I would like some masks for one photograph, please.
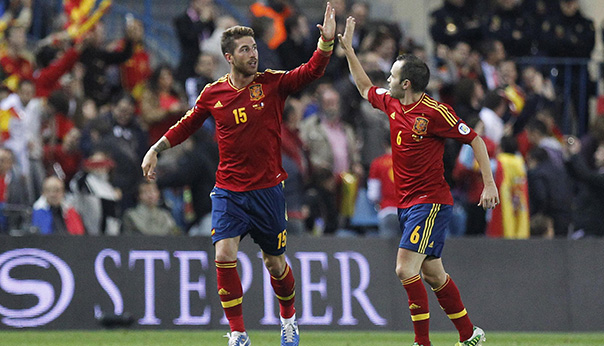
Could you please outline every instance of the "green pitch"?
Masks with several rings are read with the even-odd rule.
[[[227,341],[219,331],[190,332],[184,331],[134,331],[119,330],[115,331],[51,331],[47,332],[33,331],[16,331],[0,332],[0,344],[12,346],[227,346]],[[413,342],[413,334],[406,332],[331,332],[301,331],[301,346],[351,346],[355,345],[364,346],[411,346]],[[494,332],[487,332],[487,341],[484,346],[528,346],[535,345],[558,346],[585,346],[604,345],[604,333],[528,333]],[[274,346],[279,345],[278,330],[273,331],[249,331],[253,346]],[[457,333],[433,332],[432,337],[433,346],[447,345],[451,346],[455,345]]]

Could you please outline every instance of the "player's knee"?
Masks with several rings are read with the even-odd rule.
[[[422,271],[422,274],[424,281],[434,288],[439,287],[446,281],[446,273],[429,273],[431,272]]]
[[[401,280],[405,280],[410,278],[418,274],[418,273],[413,270],[410,268],[405,267],[404,265],[398,264],[397,265],[395,270],[397,277]]]
[[[282,275],[285,269],[285,260],[281,261],[279,257],[273,257],[275,256],[268,257],[267,255],[264,259],[264,263],[267,269],[271,275],[277,277]]]

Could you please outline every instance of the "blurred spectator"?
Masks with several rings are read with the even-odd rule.
[[[185,80],[185,89],[189,103],[189,107],[194,107],[197,99],[203,89],[206,85],[215,81],[216,77],[217,57],[213,55],[205,53],[202,53],[198,58],[195,68],[195,74]]]
[[[48,98],[46,102],[42,124],[42,128],[41,132],[44,145],[54,145],[62,142],[64,137],[75,125],[73,121],[68,117],[69,107],[69,100],[67,94],[62,90],[56,90]]]
[[[287,173],[288,177],[284,185],[284,194],[286,202],[288,218],[288,234],[300,235],[306,232],[305,223],[309,213],[309,209],[305,199],[305,190],[309,177],[309,166],[307,150],[299,135],[300,122],[303,115],[303,105],[300,100],[293,98],[287,98],[283,113],[283,121],[281,127],[281,137],[282,143],[281,150],[283,167]]]
[[[32,226],[37,228],[41,234],[47,235],[51,234],[64,235],[81,235],[85,234],[85,228],[79,213],[65,199],[65,186],[62,180],[53,175],[44,180],[43,187],[43,193],[33,205],[32,222]]]
[[[487,226],[486,235],[490,237],[501,237],[509,239],[524,239],[529,238],[530,234],[529,199],[526,168],[524,160],[521,155],[517,152],[517,144],[515,138],[511,136],[504,136],[501,140],[500,146],[501,150],[496,156],[498,166],[496,172],[501,203],[491,211],[490,219]]]
[[[513,124],[513,133],[516,135],[520,133],[524,128],[525,124],[531,119],[535,117],[538,112],[547,108],[551,109],[554,108],[556,96],[555,91],[550,79],[545,79],[542,73],[533,66],[527,66],[522,73],[523,89],[525,93],[525,99],[524,106]],[[526,151],[523,151],[521,146],[521,152],[526,153]]]
[[[554,228],[554,224],[552,219],[542,214],[536,214],[531,216],[530,223],[530,229],[531,237],[538,238],[549,239],[553,239],[555,235]]]
[[[557,166],[551,160],[545,148],[535,147],[528,153],[526,162],[528,170],[527,174],[528,180],[531,217],[539,215],[550,218],[553,224],[554,232],[557,236],[563,237],[567,236],[572,219],[572,211],[570,202],[573,198],[573,194],[571,181],[564,167]]]
[[[482,76],[480,76],[484,85],[485,85],[488,90],[493,90],[501,86],[503,82],[499,72],[499,64],[505,59],[506,55],[505,49],[503,45],[499,40],[489,39],[482,42],[480,46],[480,50],[483,57],[481,64]]]
[[[273,19],[272,28],[273,26],[272,35],[268,39],[267,43],[269,48],[273,50],[278,48],[278,46],[286,40],[287,36],[285,25],[285,20],[295,12],[292,6],[292,0],[268,0],[264,1],[260,1],[256,2],[250,6],[250,11],[253,17],[259,18],[262,17],[267,17]],[[258,34],[255,35],[258,39]]]
[[[533,119],[526,125],[527,138],[532,147],[539,147],[544,149],[548,154],[550,159],[555,166],[559,167],[563,167],[563,148],[559,141],[554,137],[552,135],[543,121],[537,119]]]
[[[551,57],[569,57],[590,59],[595,45],[595,29],[593,21],[583,16],[580,10],[580,0],[559,0],[560,11],[545,20],[542,25],[540,44],[544,54]],[[556,80],[557,87],[561,90],[566,87],[570,87],[572,105],[576,113],[580,118],[578,127],[581,132],[588,127],[589,120],[587,115],[589,107],[588,101],[589,97],[595,95],[597,85],[590,78],[584,64],[574,64],[572,65],[556,65],[554,73],[558,73]],[[565,85],[567,78],[570,78],[570,86]],[[572,77],[566,77],[569,72]],[[582,98],[582,91],[586,97]]]
[[[360,157],[361,163],[365,171],[368,171],[371,164],[376,158],[382,156],[385,152],[384,138],[390,133],[389,126],[389,119],[385,116],[383,112],[378,109],[373,108],[369,102],[360,102],[357,116],[355,124],[357,138],[363,144],[360,148]],[[381,71],[369,71],[368,75],[375,86],[387,88],[388,84],[384,75]]]
[[[526,102],[524,90],[518,84],[518,73],[515,62],[511,60],[505,60],[500,63],[500,73],[502,81],[502,88],[503,94],[508,104],[511,115],[515,118],[519,116],[523,110]]]
[[[31,204],[32,199],[30,197],[26,179],[14,165],[15,160],[14,155],[10,149],[0,147],[0,233],[6,233],[10,231],[19,229],[25,220],[25,215]]]
[[[503,118],[507,109],[507,104],[505,99],[501,94],[500,89],[488,92],[485,98],[483,107],[480,112],[479,116],[484,125],[484,136],[488,138],[497,145],[499,145],[500,141],[504,134],[505,126]]]
[[[485,209],[478,205],[483,188],[484,187],[480,171],[471,146],[467,145],[463,145],[460,150],[452,174],[453,181],[455,181],[455,194],[462,204],[466,214],[465,229],[463,234],[473,236],[480,235],[484,235],[486,230],[486,213]],[[479,136],[484,140],[491,162],[493,167],[497,153],[497,145],[484,134],[484,125],[479,117],[472,117],[466,121],[467,125],[474,129]]]
[[[223,76],[230,72],[230,65],[223,55],[221,47],[221,40],[222,34],[226,29],[239,24],[232,16],[225,15],[220,17],[216,21],[216,28],[210,37],[204,40],[201,44],[201,48],[204,53],[214,55],[217,60],[217,65],[215,73],[216,76]]]
[[[160,65],[155,70],[148,82],[143,94],[140,102],[141,116],[143,123],[147,128],[149,137],[148,139],[150,144],[155,143],[175,122],[179,120],[188,107],[182,91],[175,82],[172,70],[169,65]]]
[[[471,46],[482,40],[482,30],[480,22],[480,18],[471,4],[466,4],[466,0],[445,0],[442,7],[431,13],[430,18],[430,33],[433,40],[437,43],[446,45],[452,47],[457,42],[461,41],[468,42]]]
[[[133,52],[131,58],[120,65],[121,84],[124,90],[131,94],[137,101],[141,98],[143,89],[148,79],[152,73],[149,54],[146,50],[144,44],[144,27],[141,21],[128,17],[127,21],[132,21],[127,25],[131,25],[132,29],[131,37],[133,46]],[[118,45],[117,50],[123,50],[126,44],[126,40],[121,40]]]
[[[339,207],[337,201],[337,196],[341,175],[348,172],[363,173],[360,165],[356,139],[353,129],[347,124],[341,121],[340,93],[330,85],[324,85],[318,89],[320,109],[318,113],[308,117],[301,123],[301,138],[309,149],[312,177],[312,185],[315,190],[314,200],[311,204],[311,220],[321,218],[325,221],[325,233],[333,233],[338,227],[343,225],[344,220],[340,220]]]
[[[104,23],[98,22],[87,39],[88,44],[80,56],[80,60],[85,67],[85,73],[83,79],[85,95],[93,99],[99,107],[108,103],[112,96],[111,89],[106,77],[106,70],[109,65],[118,65],[126,61],[131,58],[133,51],[134,39],[137,34],[135,27],[132,23],[127,23],[125,33],[126,34],[122,51],[111,51],[106,48]]]
[[[138,184],[138,202],[136,206],[126,210],[123,217],[122,230],[122,234],[137,234],[155,236],[177,235],[181,233],[169,211],[159,207],[160,197],[160,192],[155,182],[144,181]]]
[[[13,151],[17,160],[20,171],[26,177],[31,196],[39,196],[41,192],[41,187],[44,176],[43,168],[41,160],[42,153],[41,128],[41,120],[43,107],[43,103],[41,99],[35,97],[35,87],[32,81],[28,80],[22,80],[16,93],[10,95],[4,100],[0,102],[0,113],[4,112],[4,120],[0,126],[2,133],[2,137],[0,140],[5,146]],[[8,130],[3,127],[8,125]]]
[[[88,158],[83,163],[83,169],[77,173],[71,181],[69,185],[74,197],[74,205],[76,209],[81,216],[86,229],[87,234],[94,235],[118,235],[120,231],[121,221],[119,216],[118,203],[121,198],[121,191],[113,186],[110,182],[110,172],[115,166],[114,161],[105,153],[101,151],[96,151]]]
[[[182,228],[187,230],[188,235],[210,235],[211,227],[211,201],[209,195],[215,183],[215,175],[219,162],[218,148],[211,135],[205,129],[200,129],[185,142],[179,146],[183,151],[174,162],[166,164],[162,161],[170,156],[164,156],[158,163],[158,169],[157,184],[164,193],[164,198],[167,199],[165,192],[170,190],[174,202],[182,204],[189,203],[192,210],[184,210],[190,206],[182,205],[168,206],[175,212],[181,213],[174,217],[178,223],[180,217],[183,224]],[[181,193],[177,197],[176,193]],[[185,193],[190,195],[185,197]],[[167,204],[171,201],[166,200]]]
[[[52,92],[61,88],[60,79],[70,71],[72,70],[78,61],[81,54],[86,45],[83,41],[77,41],[68,46],[63,49],[60,49],[54,46],[45,46],[40,48],[36,55],[37,70],[33,73],[36,87],[36,96],[41,97],[48,97]]]
[[[258,60],[258,70],[263,71],[267,69],[282,69],[282,64],[277,51],[270,48],[268,44],[270,39],[273,35],[274,28],[272,25],[272,19],[268,17],[254,17],[252,20],[251,27],[254,31],[256,44],[257,44],[258,56],[263,57]]]
[[[287,33],[287,37],[285,41],[278,46],[277,51],[281,62],[281,66],[286,70],[291,70],[308,61],[316,48],[316,43],[311,35],[310,28],[306,17],[301,14],[295,14],[285,20],[285,28]],[[264,55],[260,54],[258,55],[264,58]]]
[[[388,131],[382,138],[383,144],[386,148],[385,154],[373,160],[370,166],[367,184],[367,196],[370,201],[376,205],[378,209],[378,229],[380,237],[389,238],[395,238],[401,235],[398,214],[398,200],[394,183],[393,165],[392,156],[392,149],[390,143],[390,134]]]
[[[80,143],[81,133],[79,129],[74,127],[66,134],[62,143],[58,143],[53,145],[49,145],[44,148],[44,164],[47,175],[57,175],[62,181],[69,182],[79,170],[83,157],[80,147]]]
[[[567,57],[590,58],[593,49],[595,45],[595,28],[592,20],[583,16],[580,10],[580,0],[558,0],[559,4],[560,10],[546,18],[541,27],[540,48],[546,56],[557,57]]]
[[[570,174],[579,184],[579,191],[576,196],[576,205],[574,219],[575,232],[572,238],[579,238],[583,236],[604,236],[604,224],[602,221],[602,212],[604,209],[604,144],[600,144],[594,154],[595,169],[590,169],[586,164],[580,154],[581,148],[581,142],[577,139],[569,140],[565,148],[569,157],[566,166]]]
[[[376,29],[367,35],[361,44],[361,51],[370,51],[376,53],[378,60],[377,62],[380,69],[385,75],[389,75],[392,62],[395,59],[399,52],[398,42],[396,37],[390,29],[390,27],[385,25],[376,26]]]
[[[215,29],[215,20],[217,13],[213,0],[190,0],[187,10],[181,15],[174,19],[174,24],[180,45],[181,51],[181,58],[175,75],[176,79],[182,83],[189,77],[194,75],[194,69],[195,63],[201,52],[200,48],[203,41],[211,36]]]
[[[604,116],[597,116],[591,124],[589,132],[581,138],[581,154],[587,164],[591,169],[595,169],[595,157],[594,155],[599,145],[604,143]]]
[[[507,53],[512,57],[519,57],[532,55],[533,37],[533,30],[534,24],[522,7],[521,1],[515,0],[496,0],[494,11],[487,16],[487,20],[485,24],[485,38],[494,39],[500,41],[504,46]]]
[[[3,120],[0,124],[0,142],[14,153],[16,159],[16,163],[21,173],[27,177],[29,174],[29,158],[30,142],[35,136],[39,136],[40,120],[40,116],[42,108],[42,104],[40,100],[35,98],[35,86],[31,80],[20,80],[17,91],[9,96],[0,103],[0,111],[3,115]]]
[[[137,119],[134,115],[135,105],[135,101],[133,97],[126,92],[115,97],[111,105],[111,112],[104,115],[109,123],[110,129],[107,133],[102,136],[97,148],[102,150],[110,155],[116,165],[111,178],[112,184],[121,190],[122,197],[119,203],[120,209],[122,211],[134,206],[136,199],[138,182],[143,179],[140,173],[140,164],[147,148],[147,135],[140,126]]]
[[[33,65],[26,49],[27,41],[26,32],[26,28],[22,26],[9,26],[5,33],[6,41],[6,45],[0,55],[0,76],[2,76],[2,84],[7,85],[11,91],[16,91],[21,80],[26,79],[33,80]]]
[[[4,12],[0,18],[0,28],[7,26],[19,26],[25,29],[25,33],[29,30],[32,20],[32,0],[3,0],[3,8]]]
[[[370,10],[370,6],[368,2],[364,1],[354,1],[351,6],[349,15],[355,18],[355,29],[353,38],[352,43],[353,48],[359,49],[362,42],[369,32],[371,26],[369,22]]]

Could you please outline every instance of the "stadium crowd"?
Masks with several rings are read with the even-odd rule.
[[[0,0],[0,81],[0,233],[18,235],[30,233],[88,235],[144,234],[153,235],[210,235],[210,195],[219,158],[211,117],[197,134],[159,158],[157,182],[144,182],[140,166],[145,151],[194,104],[202,88],[230,71],[220,51],[221,32],[238,22],[210,0],[193,0],[173,22],[182,49],[179,64],[163,64],[146,49],[143,23],[128,17],[122,39],[106,43],[103,20],[93,23],[94,15],[83,15],[87,1],[65,1],[64,9],[45,24],[44,37],[33,40],[30,34],[37,1],[25,0]],[[554,6],[543,0],[444,0],[443,6],[430,14],[430,33],[435,45],[432,53],[402,32],[397,22],[373,18],[368,1],[333,0],[340,32],[348,15],[356,19],[354,47],[373,84],[385,86],[393,60],[402,52],[415,54],[426,61],[432,73],[429,91],[432,96],[453,106],[458,116],[485,138],[501,197],[501,205],[487,212],[477,205],[483,185],[471,149],[456,142],[447,143],[443,163],[456,203],[450,234],[512,238],[604,236],[604,224],[599,220],[604,207],[604,114],[596,114],[581,138],[562,133],[562,77],[552,80],[552,68],[517,63],[516,58],[528,56],[590,58],[595,44],[595,25],[581,13],[579,0],[557,0]],[[393,182],[388,120],[360,97],[350,76],[343,52],[336,48],[323,79],[286,101],[282,125],[282,160],[289,177],[285,184],[290,234],[342,234],[396,236],[399,232]],[[259,51],[259,69],[290,70],[309,60],[320,34],[313,26],[319,19],[306,17],[302,3],[291,0],[270,0],[250,6],[250,21]],[[360,227],[353,222],[361,199],[378,210],[374,225]],[[577,90],[583,86],[589,96],[595,96],[595,81],[573,79],[571,110],[576,114],[582,101]]]

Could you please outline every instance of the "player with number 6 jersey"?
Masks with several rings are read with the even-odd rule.
[[[443,156],[445,138],[453,138],[472,147],[482,175],[484,186],[479,205],[485,208],[494,208],[499,202],[498,192],[494,181],[486,148],[483,140],[456,115],[450,106],[436,101],[425,93],[430,77],[429,67],[420,59],[412,55],[400,55],[393,64],[388,79],[389,89],[379,88],[373,85],[360,63],[352,46],[355,23],[354,18],[348,17],[343,35],[338,35],[341,46],[346,56],[353,79],[362,97],[368,100],[372,106],[383,111],[389,118],[395,188],[398,198],[398,213],[401,235],[396,263],[396,273],[408,295],[408,306],[415,333],[415,346],[430,346],[429,327],[430,314],[427,292],[421,278],[428,283],[437,297],[439,304],[458,330],[460,339],[455,346],[480,346],[485,339],[484,331],[472,324],[455,283],[446,272],[442,263],[441,255],[449,222],[451,218],[453,201],[449,188],[444,178]]]

